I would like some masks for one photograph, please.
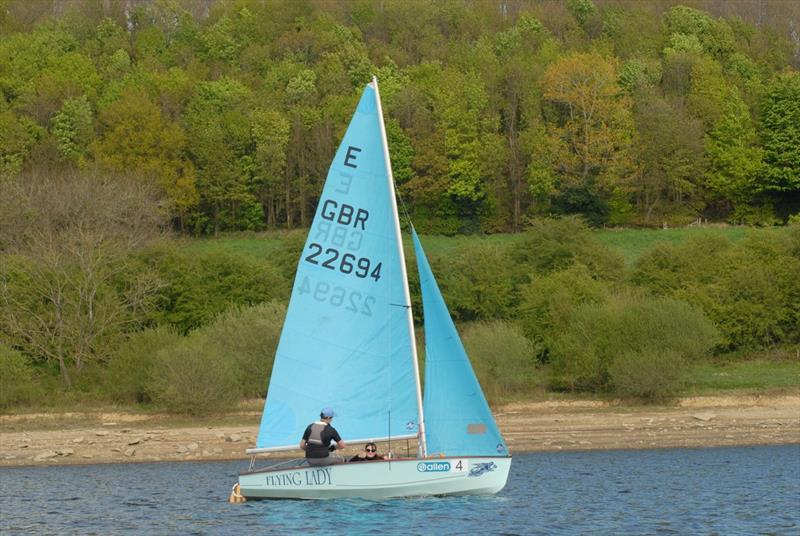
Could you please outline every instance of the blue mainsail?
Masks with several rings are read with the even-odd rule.
[[[424,410],[428,455],[460,456],[507,455],[507,449],[485,398],[432,272],[416,232],[412,228],[412,235],[416,254],[423,305],[425,336],[425,371]]]
[[[418,428],[417,385],[412,364],[411,335],[406,285],[402,263],[393,187],[389,178],[382,137],[382,124],[374,87],[370,83],[364,90],[357,108],[330,168],[298,267],[283,329],[277,350],[256,445],[257,449],[296,447],[307,425],[318,418],[321,407],[332,406],[337,414],[333,424],[345,440],[374,439],[416,435]]]

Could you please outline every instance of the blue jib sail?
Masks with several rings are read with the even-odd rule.
[[[396,225],[393,191],[388,176],[375,89],[367,85],[329,171],[299,263],[270,381],[256,448],[296,447],[307,425],[318,419],[321,408],[331,406],[337,412],[333,424],[345,441],[416,435],[418,414],[416,399],[416,386],[411,357],[411,339]]]
[[[432,272],[416,232],[412,228],[412,235],[416,254],[423,305],[425,336],[425,364],[424,413],[428,452],[429,456],[506,455],[507,449],[485,398]]]

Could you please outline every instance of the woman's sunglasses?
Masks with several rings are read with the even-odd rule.
[[[369,452],[373,453],[376,452],[376,448],[371,448],[369,447],[365,449],[367,451],[365,452]]]

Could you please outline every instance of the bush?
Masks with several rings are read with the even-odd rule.
[[[185,254],[162,246],[146,254],[146,259],[158,272],[165,285],[160,292],[157,301],[158,309],[154,319],[159,323],[168,323],[184,333],[208,323],[232,305],[245,306],[268,301],[274,298],[283,298],[289,294],[289,285],[273,265],[265,262],[258,262],[244,256],[223,252]]]
[[[685,369],[681,363],[689,363],[705,355],[718,339],[716,329],[701,311],[692,308],[689,304],[670,298],[650,298],[638,295],[620,294],[601,304],[585,304],[577,308],[567,326],[556,338],[552,354],[552,385],[558,389],[598,391],[609,391],[617,387],[623,392],[640,391],[653,399],[664,395],[676,386]],[[664,383],[652,382],[652,376],[666,364],[657,363],[664,358],[674,365],[678,373],[672,380],[664,377]]]
[[[195,335],[203,338],[208,344],[216,347],[221,355],[229,356],[234,365],[240,388],[243,395],[247,397],[265,397],[286,310],[284,305],[272,302],[245,308],[236,308],[228,311],[217,317],[215,321],[199,330]]]
[[[488,398],[493,402],[515,395],[524,394],[531,388],[535,372],[535,353],[533,345],[522,333],[519,328],[504,321],[478,322],[467,325],[463,331],[463,341],[477,376]]]
[[[792,235],[761,232],[754,232],[739,243],[726,262],[727,268],[716,283],[703,288],[696,293],[698,301],[718,325],[723,336],[722,346],[729,350],[767,348],[775,344],[800,342],[800,258],[793,255]]]
[[[609,378],[615,393],[623,398],[635,398],[653,401],[661,400],[674,395],[681,384],[688,369],[686,359],[679,353],[673,350],[652,347],[641,349],[637,351],[628,351],[616,357],[612,362],[609,368]]]
[[[496,245],[486,242],[480,242],[471,247],[448,254],[446,258],[438,257],[431,260],[432,267],[452,315],[459,320],[486,320],[503,318],[508,315],[513,299],[513,286],[510,260]]]
[[[700,307],[718,325],[721,335],[721,348],[725,350],[753,349],[766,348],[772,345],[800,341],[800,308],[796,305],[800,300],[800,259],[797,254],[797,238],[789,228],[784,232],[750,230],[745,238],[735,244],[723,238],[710,236],[696,238],[677,246],[660,245],[643,256],[636,265],[632,278],[634,283],[644,286],[657,294],[674,297]]]
[[[530,282],[532,274],[547,274],[565,269],[575,264],[584,264],[594,278],[615,281],[620,279],[624,274],[624,260],[621,255],[596,241],[589,229],[579,217],[566,217],[558,219],[538,219],[533,221],[520,240],[515,243],[511,250],[511,255],[517,271],[517,280]]]
[[[634,284],[645,287],[657,295],[670,295],[679,289],[713,283],[724,269],[724,258],[734,245],[730,240],[719,235],[709,234],[689,238],[686,242],[679,244],[660,243],[642,255],[635,264],[631,278]]]
[[[207,337],[192,334],[176,344],[159,351],[148,375],[147,394],[158,405],[170,411],[195,415],[201,415],[232,408],[241,396],[235,364],[217,344],[210,344]]]
[[[567,327],[576,308],[583,304],[603,302],[608,293],[606,285],[592,278],[588,268],[579,264],[564,270],[552,273],[537,279],[520,289],[520,303],[517,314],[517,318],[525,336],[533,342],[535,351],[540,362],[547,362],[556,336]]]
[[[35,377],[34,371],[25,355],[5,345],[0,342],[0,409],[5,409],[14,406],[29,403],[37,398],[41,393]]]
[[[108,364],[107,385],[106,390],[112,399],[121,402],[131,402],[136,403],[149,402],[148,385],[149,377],[158,352],[176,344],[181,340],[181,336],[172,328],[168,326],[161,326],[154,329],[150,329],[131,335],[112,356]]]

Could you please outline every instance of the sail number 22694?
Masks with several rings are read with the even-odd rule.
[[[338,249],[332,247],[324,248],[319,243],[310,243],[309,246],[311,253],[304,257],[305,261],[332,270],[337,270],[344,274],[354,274],[360,278],[372,277],[376,282],[380,279],[382,263],[373,266],[369,258],[365,257],[357,257],[351,253],[347,253],[341,254]]]

